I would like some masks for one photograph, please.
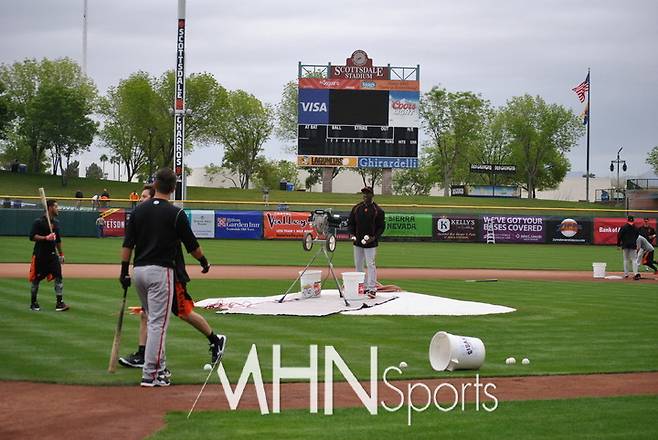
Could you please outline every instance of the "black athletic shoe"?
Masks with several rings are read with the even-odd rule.
[[[56,306],[55,311],[60,312],[69,310],[69,306],[63,302],[60,302],[56,304]]]
[[[639,274],[635,274],[633,279],[635,280],[639,280],[641,279],[641,275],[638,273]]]
[[[163,375],[159,375],[156,379],[150,378],[147,379],[143,378],[140,384],[141,387],[166,387],[170,386],[170,382],[168,378]]]
[[[366,296],[370,299],[375,299],[376,297],[377,291],[372,289],[369,289],[365,291]]]
[[[172,375],[171,371],[169,369],[165,368],[163,371],[162,376],[163,376],[168,379],[170,379]]]
[[[30,309],[33,311],[40,311],[40,307],[38,303],[39,302],[33,302],[32,304],[31,302]]]
[[[143,368],[144,364],[144,356],[138,352],[136,352],[126,357],[120,357],[118,361],[120,365],[129,368]]]
[[[211,365],[215,366],[214,365],[220,361],[223,355],[227,339],[225,335],[217,335],[217,340],[210,344],[209,350],[211,354]]]

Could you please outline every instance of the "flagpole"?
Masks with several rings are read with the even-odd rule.
[[[590,72],[590,68],[588,68],[588,74],[587,76],[589,84],[588,83],[587,100],[586,110],[587,124],[587,133],[586,172],[586,201],[589,202],[589,198],[590,160],[590,126],[591,122],[590,105],[591,81]]]

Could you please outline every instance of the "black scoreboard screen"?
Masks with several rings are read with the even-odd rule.
[[[349,90],[333,90],[329,96],[329,123],[347,125],[353,124],[357,122],[364,125],[380,125],[384,126],[388,125],[388,112],[389,96],[388,91],[371,91]]]
[[[359,87],[372,86],[372,89],[344,89],[298,88],[298,156],[310,157],[321,156],[351,157],[356,159],[356,163],[372,163],[372,161],[362,161],[358,158],[380,158],[387,163],[393,162],[395,167],[402,167],[411,162],[402,162],[388,159],[403,158],[418,158],[419,91],[380,89],[376,83],[360,82]]]

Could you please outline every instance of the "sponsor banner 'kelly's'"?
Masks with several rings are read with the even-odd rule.
[[[436,216],[433,218],[434,230],[434,239],[438,241],[465,242],[475,242],[477,239],[478,225],[479,219],[472,217],[448,216]]]

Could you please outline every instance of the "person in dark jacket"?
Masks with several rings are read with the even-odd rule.
[[[656,232],[654,228],[650,224],[650,219],[645,216],[643,225],[638,229],[639,234],[645,238],[651,245],[655,244]]]
[[[628,216],[627,223],[622,226],[618,232],[617,239],[617,246],[622,249],[623,254],[624,278],[628,278],[630,268],[632,267],[633,273],[636,280],[640,278],[638,271],[637,253],[636,249],[639,232],[634,225],[634,216]]]
[[[374,194],[371,187],[365,187],[360,191],[363,195],[363,201],[355,205],[350,212],[349,221],[349,229],[351,237],[353,241],[354,257],[356,271],[363,272],[366,265],[365,288],[365,292],[368,297],[373,298],[376,296],[377,286],[377,278],[375,260],[378,241],[385,229],[385,213],[373,200]]]

